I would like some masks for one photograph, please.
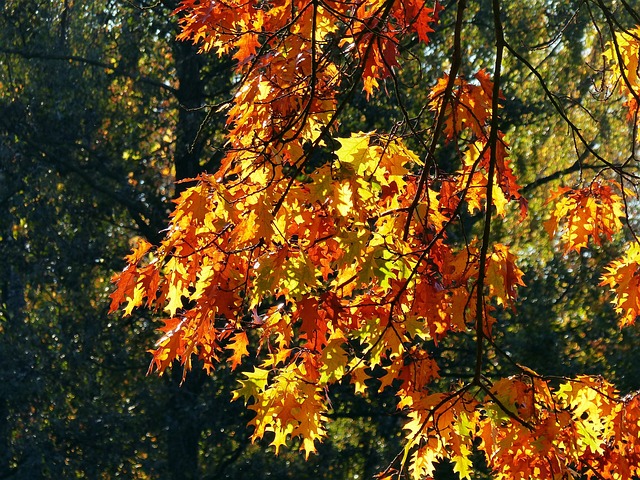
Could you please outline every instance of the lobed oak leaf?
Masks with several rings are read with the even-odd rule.
[[[320,371],[320,375],[319,384],[327,384],[339,381],[345,376],[349,359],[347,353],[343,347],[347,339],[340,333],[332,335],[323,351],[320,360],[322,364]]]
[[[517,297],[516,286],[524,286],[523,278],[524,274],[515,264],[516,257],[509,250],[507,246],[499,244],[495,244],[487,268],[487,282],[492,296],[499,305],[508,305]]]
[[[164,326],[158,330],[165,333],[156,343],[156,349],[149,351],[153,354],[153,358],[149,367],[149,372],[155,370],[162,374],[184,350],[182,327],[184,323],[183,319],[173,317],[169,319],[164,320]]]
[[[131,297],[127,297],[128,302],[124,310],[124,315],[126,316],[131,314],[133,309],[134,308],[142,305],[145,293],[145,289],[141,283],[137,283],[133,291],[133,295]]]
[[[273,440],[269,445],[275,447],[275,454],[278,455],[280,447],[286,446],[288,437],[293,431],[294,425],[290,423],[286,423],[285,425],[281,425],[281,422],[277,421],[270,426],[269,430],[273,432],[274,436]]]
[[[355,358],[357,359],[351,361],[349,365],[350,383],[354,386],[354,390],[356,394],[365,394],[368,387],[365,382],[371,378],[370,374],[366,372],[368,366],[362,360]]]
[[[306,460],[311,453],[316,453],[315,441],[320,440],[326,436],[327,432],[325,426],[328,420],[325,415],[326,407],[322,401],[317,388],[312,385],[308,385],[302,392],[304,399],[300,406],[298,411],[295,416],[297,422],[291,435],[301,437],[302,443],[300,447],[305,453]]]
[[[296,314],[302,321],[300,328],[300,338],[307,340],[306,347],[315,352],[321,352],[327,343],[328,329],[328,323],[326,317],[326,313],[319,308],[319,304],[317,299],[313,297],[307,297],[297,302],[296,309]]]
[[[419,39],[425,44],[429,42],[428,34],[434,31],[432,26],[438,19],[439,11],[444,9],[437,0],[432,8],[428,7],[426,1],[422,0],[410,0],[403,3],[402,8],[397,9],[402,12],[403,15],[395,14],[396,18],[403,18],[403,23],[407,25],[417,33]]]
[[[138,264],[141,260],[153,246],[153,245],[143,238],[136,238],[135,241],[136,245],[132,253],[125,257],[127,261],[130,265]]]
[[[520,377],[510,377],[508,378],[503,378],[494,383],[491,390],[493,394],[498,401],[494,404],[489,404],[488,410],[492,416],[499,420],[506,420],[515,415],[525,420],[529,419],[534,415],[535,409],[535,397],[532,385],[526,382]]]
[[[174,316],[178,309],[182,308],[184,298],[188,298],[187,296],[189,292],[184,283],[181,279],[177,279],[173,278],[168,284],[168,290],[166,296],[168,302],[164,309],[169,313],[170,316]]]
[[[435,465],[442,457],[438,450],[433,448],[429,445],[425,445],[415,450],[412,456],[409,468],[409,471],[413,480],[422,480],[426,478],[431,478],[431,477],[435,471]]]
[[[127,305],[125,309],[125,315],[131,314],[133,308],[140,306],[143,302],[143,299],[146,295],[150,301],[155,298],[158,285],[158,276],[157,269],[151,265],[139,268],[139,264],[152,247],[150,243],[142,238],[134,238],[135,246],[133,252],[125,257],[128,264],[123,271],[115,275],[111,278],[111,282],[117,285],[116,290],[110,294],[111,301],[109,313],[115,312],[121,304],[127,301]]]
[[[253,372],[244,372],[243,374],[245,378],[244,380],[239,380],[241,387],[233,392],[233,400],[236,400],[240,398],[244,399],[245,405],[252,397],[254,398],[258,397],[266,388],[268,380],[269,370],[256,367],[255,366]]]
[[[276,293],[282,279],[285,274],[284,265],[289,253],[288,245],[284,245],[268,252],[258,257],[253,265],[252,298],[259,299],[271,294]]]
[[[491,151],[487,143],[487,139],[482,139],[470,144],[463,156],[463,165],[457,183],[457,194],[463,193],[469,213],[473,213],[484,210],[486,201],[488,180],[487,176],[490,169]],[[514,201],[519,202],[521,217],[526,216],[527,202],[520,193],[520,187],[510,165],[508,153],[508,146],[500,132],[496,147],[495,160],[496,164],[492,192],[492,202],[497,214],[503,217],[507,214],[507,202]]]
[[[210,210],[208,184],[203,181],[194,186],[183,191],[178,199],[173,201],[178,205],[172,214],[172,223],[179,226],[188,227],[197,224],[202,224],[207,214]]]
[[[370,172],[374,170],[377,163],[376,159],[372,158],[369,146],[371,135],[370,133],[352,133],[351,137],[347,138],[339,138],[335,139],[342,145],[335,153],[338,163],[348,163],[356,174],[362,176],[366,171]]]
[[[434,379],[439,378],[439,369],[437,364],[429,355],[425,350],[414,347],[404,354],[396,356],[390,366],[386,368],[386,374],[378,380],[382,381],[378,391],[383,391],[385,387],[390,385],[396,380],[401,380],[402,382],[398,388],[397,395],[401,397],[417,395],[419,397],[427,391],[427,387]]]
[[[233,336],[233,340],[227,345],[226,349],[231,350],[232,354],[230,358],[232,371],[236,369],[238,365],[242,362],[242,357],[249,354],[247,347],[249,345],[249,341],[246,332],[242,331],[243,332],[238,332]]]
[[[311,261],[308,255],[301,251],[296,252],[292,251],[282,267],[283,276],[279,284],[279,289],[282,294],[291,299],[300,299],[314,289],[318,283],[316,267]]]
[[[233,56],[240,64],[247,62],[250,58],[254,56],[261,45],[258,34],[248,33],[243,35],[236,41],[234,46],[238,49]]]
[[[453,471],[458,474],[461,479],[471,479],[471,474],[473,471],[473,466],[472,462],[470,458],[471,452],[466,445],[460,445],[461,453],[455,455],[451,458],[453,465]]]
[[[397,356],[392,362],[389,366],[385,367],[385,373],[382,377],[378,378],[380,384],[378,388],[378,392],[384,391],[385,389],[393,384],[395,380],[399,379],[404,368],[404,357]]]
[[[123,271],[113,276],[111,281],[117,285],[116,290],[110,294],[111,302],[109,310],[109,314],[116,311],[124,301],[126,296],[131,294],[131,293],[137,284],[137,271],[135,265],[127,265]]]
[[[484,139],[489,137],[487,128],[492,115],[492,83],[485,75],[481,75],[482,81],[481,85],[475,85],[460,77],[456,78],[451,92],[452,100],[443,106],[444,96],[450,79],[445,74],[432,89],[430,95],[430,106],[432,110],[438,111],[442,108],[446,109],[446,121],[443,130],[448,141],[456,137],[465,129],[470,129],[477,139]]]

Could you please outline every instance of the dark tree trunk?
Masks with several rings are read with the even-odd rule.
[[[196,480],[200,478],[199,465],[199,447],[202,421],[200,417],[202,411],[200,407],[200,395],[204,383],[207,379],[205,374],[200,371],[192,371],[181,385],[182,373],[180,368],[176,364],[168,376],[167,382],[171,393],[168,397],[167,407],[168,463],[170,474],[172,480]]]
[[[16,352],[13,345],[5,344],[0,350],[0,478],[7,478],[15,473],[12,463],[13,456],[10,409],[11,396],[16,385],[16,377],[23,373],[16,370],[20,363],[16,358]],[[4,307],[0,317],[3,321],[5,330],[16,328],[24,322],[24,311],[25,307],[23,279],[16,270],[15,265],[9,264],[0,288],[0,308]],[[7,250],[3,252],[8,255],[16,253],[9,248],[15,244],[8,231],[4,240]]]
[[[180,104],[178,122],[176,128],[175,163],[176,181],[193,178],[201,172],[201,164],[203,149],[203,137],[198,133],[205,117],[205,106],[204,83],[202,76],[202,58],[198,55],[195,47],[188,43],[175,41],[173,49],[179,86],[177,94],[177,98]],[[184,183],[176,183],[176,196],[189,185]]]
[[[202,77],[202,60],[197,54],[197,50],[191,44],[174,41],[173,50],[179,84],[177,98],[180,103],[178,121],[176,128],[176,140],[174,161],[176,177],[175,197],[190,185],[178,182],[184,179],[193,178],[199,174],[203,147],[202,139],[197,136],[204,118],[204,83]],[[172,480],[195,480],[200,478],[198,457],[202,422],[199,416],[199,395],[207,378],[203,373],[192,371],[182,383],[182,369],[175,364],[168,379],[170,393],[167,404],[168,466]]]

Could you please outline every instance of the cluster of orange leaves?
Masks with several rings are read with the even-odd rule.
[[[615,192],[621,189],[614,181],[607,184],[601,183],[594,183],[588,187],[580,189],[573,189],[566,187],[558,189],[549,197],[548,202],[555,202],[555,207],[550,217],[545,223],[545,227],[548,233],[552,238],[560,227],[562,231],[561,237],[565,247],[565,252],[574,251],[579,251],[583,248],[587,248],[591,239],[597,245],[601,244],[603,238],[610,241],[614,235],[622,229],[622,223],[620,219],[625,217],[624,208],[621,196]]]
[[[460,478],[471,478],[472,468],[470,453],[475,448],[485,453],[488,466],[493,470],[495,478],[513,480],[575,478],[580,470],[588,477],[626,479],[638,474],[640,450],[637,440],[640,434],[640,396],[630,396],[619,401],[614,386],[600,378],[582,376],[563,383],[553,390],[548,381],[531,372],[496,381],[483,399],[466,387],[451,393],[437,393],[421,397],[419,403],[413,404],[407,424],[409,447],[404,455],[412,455],[410,470],[413,478],[430,478],[434,470],[434,463],[443,458],[449,458]]]
[[[512,202],[525,216],[527,207],[510,164],[506,140],[500,131],[492,147],[489,134],[494,113],[493,82],[483,70],[471,82],[458,77],[448,95],[446,75],[432,88],[430,106],[435,115],[445,108],[444,140],[459,144],[463,152],[459,171],[421,183],[422,161],[397,137],[376,133],[358,133],[328,141],[337,124],[338,99],[345,79],[360,76],[365,94],[372,96],[385,78],[395,73],[399,38],[413,34],[426,43],[440,8],[437,2],[430,7],[420,0],[296,1],[184,0],[177,11],[183,29],[180,38],[198,43],[204,52],[233,53],[240,85],[228,113],[228,151],[216,175],[202,175],[176,201],[165,239],[155,248],[142,239],[117,277],[111,312],[123,305],[125,315],[140,307],[163,310],[166,315],[150,369],[161,372],[178,361],[187,374],[195,357],[208,372],[225,359],[234,370],[251,354],[259,354],[260,364],[244,373],[234,397],[254,411],[252,439],[269,438],[276,451],[296,436],[307,456],[327,433],[329,386],[350,381],[356,393],[366,394],[372,386],[395,389],[399,406],[408,416],[404,462],[415,479],[431,476],[435,462],[448,457],[461,477],[470,478],[472,449],[482,450],[498,478],[558,478],[571,472],[596,470],[607,478],[626,478],[639,472],[640,456],[637,444],[640,408],[637,397],[621,402],[610,384],[585,376],[554,389],[542,377],[513,377],[490,384],[469,384],[453,392],[434,393],[429,388],[440,372],[427,346],[451,332],[474,331],[479,294],[483,310],[483,336],[490,338],[495,308],[512,308],[523,275],[509,246],[494,244],[483,259],[478,244],[458,248],[447,241],[446,227],[457,219],[463,207],[472,213],[490,208],[505,217]],[[619,229],[619,202],[608,185],[592,186],[590,191],[562,191],[556,196],[583,209],[555,210],[555,223],[568,216],[567,249],[577,249]],[[626,287],[623,268],[612,263],[608,284],[614,289]],[[629,319],[639,306],[625,297],[616,306]],[[477,292],[481,264],[484,268],[485,291]],[[492,184],[492,202],[487,206],[487,189]],[[488,178],[494,160],[494,179]]]
[[[545,227],[552,238],[559,232],[565,252],[578,251],[588,247],[591,242],[600,246],[603,240],[611,240],[623,227],[621,219],[625,217],[625,204],[622,195],[628,196],[631,192],[626,192],[615,182],[611,181],[606,183],[595,183],[582,189],[560,188],[551,195],[548,202],[555,202],[555,207],[550,217],[545,223]],[[614,295],[613,301],[616,311],[620,316],[620,327],[632,325],[640,314],[640,245],[632,242],[624,256],[611,262],[602,276],[601,286],[608,286]]]

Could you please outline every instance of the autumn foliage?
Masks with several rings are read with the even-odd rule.
[[[459,74],[464,2],[458,2],[458,12],[418,0],[302,0],[244,1],[184,0],[177,11],[182,27],[181,39],[196,42],[202,51],[234,56],[238,87],[228,109],[226,154],[218,171],[201,177],[178,197],[164,240],[156,247],[141,239],[116,280],[110,311],[146,307],[165,313],[150,369],[160,372],[181,363],[185,376],[195,361],[209,372],[225,361],[242,371],[235,396],[254,412],[252,439],[267,438],[277,451],[296,436],[307,456],[326,435],[331,406],[328,397],[332,384],[349,382],[356,393],[374,395],[371,378],[379,391],[394,389],[398,409],[406,415],[404,453],[380,476],[387,478],[406,471],[415,479],[430,477],[437,462],[448,458],[461,478],[471,478],[472,452],[481,451],[496,477],[508,479],[593,477],[627,479],[640,473],[640,396],[620,397],[614,386],[599,377],[548,378],[524,367],[513,377],[492,380],[483,374],[483,364],[499,309],[510,309],[524,284],[516,253],[509,246],[491,241],[491,222],[501,218],[523,219],[529,211],[510,158],[508,139],[500,127],[502,57],[511,49],[501,34],[499,2],[495,2],[496,59],[494,71],[478,70],[471,79]],[[430,89],[427,107],[434,122],[428,131],[412,131],[411,121],[405,117],[406,136],[378,131],[336,135],[346,98],[362,89],[367,98],[389,94],[382,85],[392,85],[402,65],[398,55],[402,40],[412,37],[426,45],[441,15],[457,25],[450,67]],[[567,254],[600,245],[624,229],[629,194],[624,187],[624,171],[605,164],[601,177],[581,187],[563,187],[549,196],[546,229]],[[602,285],[610,287],[621,326],[632,325],[640,311],[640,247],[634,243],[624,258],[614,260],[602,275]],[[473,335],[477,349],[473,377],[444,391],[431,388],[439,376],[438,361],[429,348],[452,333]],[[608,50],[633,119],[637,86],[638,37],[622,34]],[[450,230],[463,217],[475,217],[483,227],[468,243],[450,240]],[[453,146],[459,154],[459,164],[450,170],[438,164],[437,149]],[[419,155],[405,137],[418,138]],[[242,368],[251,356],[253,366]]]

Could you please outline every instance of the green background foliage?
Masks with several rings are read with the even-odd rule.
[[[391,394],[357,399],[346,384],[331,393],[330,438],[307,463],[295,448],[274,456],[267,442],[250,445],[245,426],[249,417],[240,402],[229,403],[237,381],[223,365],[210,376],[194,370],[180,386],[180,373],[145,377],[156,326],[153,312],[140,311],[129,317],[107,316],[110,279],[138,236],[157,243],[171,208],[171,198],[186,185],[173,182],[215,169],[221,155],[224,115],[216,110],[234,86],[229,60],[197,55],[195,47],[174,41],[177,31],[173,0],[153,4],[107,0],[72,1],[8,0],[0,3],[0,333],[0,478],[99,478],[200,479],[215,478],[341,479],[372,478],[401,450],[401,418]],[[564,255],[548,243],[542,225],[545,218],[534,215],[524,222],[500,224],[495,239],[515,245],[524,263],[526,289],[521,289],[517,313],[505,312],[498,325],[497,345],[512,357],[545,375],[604,374],[625,392],[640,389],[640,367],[633,354],[639,338],[637,326],[620,332],[606,294],[597,285],[604,265],[621,248],[619,239],[599,250]],[[599,101],[609,93],[601,90],[604,63],[591,24],[599,14],[580,3],[555,1],[505,2],[507,35],[518,39],[518,47],[544,78],[559,103],[597,151],[608,158],[625,155],[628,130],[619,104],[617,111]],[[533,212],[541,212],[549,189],[560,184],[575,185],[582,179],[574,161],[581,155],[535,78],[521,63],[506,61],[504,126],[512,146],[511,154]],[[448,64],[452,26],[446,1],[433,43],[420,50],[413,41],[401,46],[404,65],[399,79],[409,96],[396,94],[392,82],[385,84],[388,93],[368,102],[358,92],[351,97],[341,127],[344,133],[393,126],[401,105],[415,121],[416,130],[428,128],[431,113],[423,108],[430,88]],[[462,70],[469,78],[480,68],[491,68],[493,58],[488,1],[471,4]],[[469,339],[449,337],[433,352],[442,359],[442,389],[452,380],[473,374],[463,369],[475,352]],[[478,225],[471,215],[464,223],[469,229],[450,236],[460,242]],[[503,376],[516,371],[514,365],[495,363],[492,373]],[[442,163],[456,167],[454,147],[441,151]],[[450,467],[444,464],[437,478],[455,478]]]

